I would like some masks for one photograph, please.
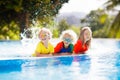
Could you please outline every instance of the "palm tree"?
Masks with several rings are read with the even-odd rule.
[[[110,37],[116,38],[120,38],[120,10],[117,10],[117,14],[109,28],[109,33]],[[115,7],[120,6],[120,0],[109,0],[104,4],[106,5],[106,9],[109,10],[114,10]]]

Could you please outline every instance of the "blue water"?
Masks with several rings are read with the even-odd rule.
[[[87,52],[87,54],[77,55],[68,56],[64,56],[58,57],[59,56],[53,57],[41,57],[43,58],[30,57],[30,55],[21,53],[21,52],[25,52],[27,48],[24,47],[20,41],[1,41],[0,44],[0,50],[1,48],[0,55],[0,80],[120,80],[120,42],[119,40],[109,39],[95,39],[94,41],[93,39],[92,45],[90,51]],[[25,49],[25,51],[21,51],[24,50]],[[22,47],[23,47],[25,48],[21,48]]]

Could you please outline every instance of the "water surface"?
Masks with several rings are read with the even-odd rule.
[[[95,79],[102,80],[120,80],[120,42],[119,40],[111,39],[94,39],[92,42],[91,48],[90,49],[86,54],[70,56],[54,57],[41,57],[43,58],[30,57],[31,53],[33,50],[29,50],[35,47],[34,46],[30,47],[31,44],[25,44],[23,45],[21,41],[0,41],[0,50],[1,48],[0,55],[0,79],[3,80],[97,80]]]

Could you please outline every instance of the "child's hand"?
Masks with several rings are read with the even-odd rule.
[[[52,52],[51,54],[50,52],[49,56],[53,56]]]
[[[73,51],[72,55],[76,55]]]

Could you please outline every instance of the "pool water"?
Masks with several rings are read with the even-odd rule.
[[[76,56],[72,57],[72,56],[61,57],[45,58],[34,58],[24,59],[26,58],[21,59],[17,59],[1,60],[0,63],[1,63],[0,66],[0,79],[7,80],[37,80],[75,80],[73,79],[78,80],[80,77],[80,75],[85,77],[85,75],[87,79],[87,75],[89,71],[90,65],[89,66],[90,62],[90,61],[89,57],[84,55],[85,56],[81,55],[83,56]],[[82,68],[79,68],[80,67]]]
[[[1,41],[0,44],[1,51],[0,52],[0,80],[120,80],[120,42],[119,40],[111,39],[94,39],[92,42],[92,44],[90,50],[85,54],[78,55],[64,56],[45,57],[40,58],[36,57],[31,57],[29,52],[25,52],[27,48],[28,50],[32,48],[29,47],[29,49],[25,44],[24,47],[20,41]]]

